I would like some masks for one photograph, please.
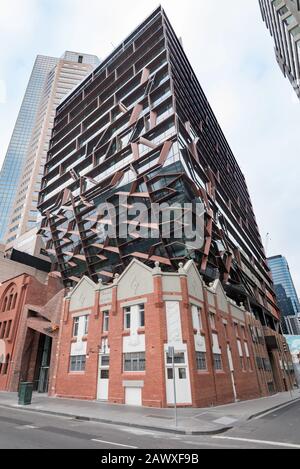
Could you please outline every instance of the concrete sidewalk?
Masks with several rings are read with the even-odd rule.
[[[171,433],[198,435],[206,435],[222,433],[231,428],[235,427],[256,416],[285,405],[296,400],[300,399],[300,390],[295,390],[292,397],[290,393],[283,393],[270,397],[236,403],[218,407],[197,409],[193,408],[178,409],[178,427],[175,426],[174,409],[163,409],[114,405],[102,402],[55,398],[51,398],[45,395],[34,394],[32,404],[28,406],[19,406],[17,394],[0,392],[0,406],[30,411],[110,424],[133,427]]]

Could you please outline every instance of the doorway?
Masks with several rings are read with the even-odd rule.
[[[192,404],[191,387],[190,382],[189,369],[187,361],[187,351],[177,351],[174,355],[175,388],[176,392],[176,404]],[[174,405],[174,380],[172,358],[166,352],[166,384],[167,404]]]

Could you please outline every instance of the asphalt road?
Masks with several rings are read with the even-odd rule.
[[[143,449],[195,449],[259,449],[300,449],[300,402],[296,402],[282,409],[270,413],[260,418],[243,424],[230,431],[218,436],[183,436],[90,422],[77,421],[69,418],[52,416],[15,409],[0,407],[0,449],[106,449],[125,450],[138,448]]]

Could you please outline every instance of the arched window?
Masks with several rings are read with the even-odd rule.
[[[3,303],[2,312],[5,312],[6,311],[7,303],[8,299],[7,296],[6,296]]]
[[[17,299],[16,286],[15,284],[11,284],[7,289],[3,296],[3,300],[2,307],[0,304],[0,311],[2,312],[9,311],[15,308],[16,303]]]
[[[16,307],[17,297],[18,296],[16,292],[14,295],[12,304],[11,309],[14,309]]]
[[[9,296],[7,309],[9,312],[12,308],[13,294],[12,292]]]

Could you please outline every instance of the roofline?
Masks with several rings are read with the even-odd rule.
[[[129,40],[134,33],[136,33],[153,18],[160,13],[165,14],[164,10],[160,4],[156,9],[155,9],[136,27],[132,31],[118,46],[114,48],[112,52],[104,59],[101,62],[73,91],[69,95],[64,98],[57,108],[56,112],[58,113],[65,104],[67,100],[77,95],[80,90],[82,90],[87,83],[91,78],[92,75],[97,73],[100,69],[110,61],[116,53],[120,47],[124,46]]]

